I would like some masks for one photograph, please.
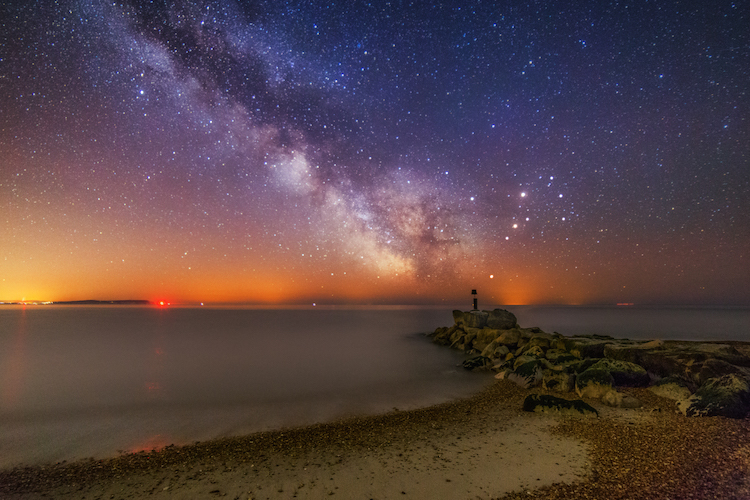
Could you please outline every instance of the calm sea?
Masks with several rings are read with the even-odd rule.
[[[478,391],[493,380],[490,376],[465,372],[456,366],[465,357],[456,351],[433,345],[422,334],[452,323],[451,308],[293,308],[265,309],[230,307],[44,306],[0,306],[0,468],[92,457],[100,458],[127,452],[335,419],[340,417],[415,408],[458,398]],[[511,307],[522,326],[536,326],[565,334],[595,333],[634,338],[747,340],[750,323],[749,309],[675,309],[544,307]]]

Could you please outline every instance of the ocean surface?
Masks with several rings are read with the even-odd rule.
[[[452,323],[451,308],[398,307],[310,307],[302,308],[90,306],[0,306],[0,468],[106,456],[271,429],[315,423],[353,415],[382,413],[394,409],[413,409],[473,394],[494,380],[487,374],[468,373],[457,366],[465,357],[462,353],[432,344],[423,334]],[[545,307],[509,306],[523,327],[534,326],[568,335],[597,333],[636,339],[749,340],[750,309],[734,308]]]

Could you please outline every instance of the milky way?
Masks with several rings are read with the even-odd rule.
[[[0,35],[0,197],[4,224],[0,232],[0,300],[158,298],[188,302],[442,303],[466,298],[471,288],[478,288],[485,303],[610,303],[749,304],[750,192],[750,5],[746,2],[592,2],[571,7],[570,2],[370,2],[131,2],[59,2],[5,4]]]

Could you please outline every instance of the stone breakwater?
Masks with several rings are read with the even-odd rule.
[[[617,390],[623,387],[647,387],[657,395],[675,400],[677,407],[685,416],[721,416],[744,419],[750,412],[750,344],[738,342],[708,342],[616,339],[605,335],[565,336],[558,333],[547,333],[538,328],[520,328],[512,312],[496,308],[492,311],[453,311],[454,326],[437,328],[431,335],[434,342],[477,355],[463,362],[464,368],[472,370],[490,370],[496,372],[495,378],[509,380],[524,388],[540,387],[559,394],[574,393],[581,398],[598,399],[607,406],[633,408],[641,406],[640,401]],[[544,411],[529,404],[529,411]]]

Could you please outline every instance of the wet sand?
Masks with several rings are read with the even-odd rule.
[[[111,458],[0,471],[0,496],[4,498],[67,498],[86,499],[163,498],[380,498],[559,498],[750,498],[750,423],[746,420],[731,420],[718,417],[689,419],[673,412],[674,403],[657,397],[645,390],[631,391],[647,405],[637,410],[612,409],[589,400],[600,412],[600,417],[573,417],[522,412],[522,400],[529,393],[506,381],[499,381],[475,397],[422,409],[355,418],[302,428],[256,434]]]

